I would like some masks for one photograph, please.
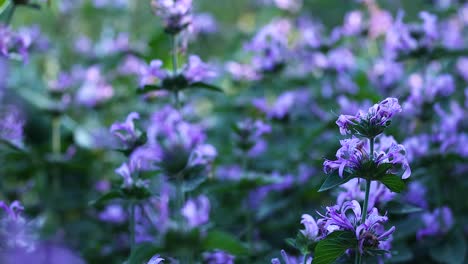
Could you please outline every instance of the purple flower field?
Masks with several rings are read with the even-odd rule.
[[[0,264],[78,264],[93,263],[156,264],[382,264],[387,263],[468,264],[468,5],[460,0],[423,0],[405,1],[379,0],[0,0]]]

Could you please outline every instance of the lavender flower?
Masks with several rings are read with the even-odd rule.
[[[201,195],[196,198],[188,200],[182,209],[182,215],[187,219],[188,225],[192,228],[198,227],[209,222],[210,204],[208,197],[204,196],[205,195]]]
[[[442,97],[447,97],[452,94],[455,90],[455,82],[453,78],[450,74],[433,75],[429,73],[424,79],[421,75],[415,73],[409,76],[409,83],[411,90],[410,96],[408,97],[406,102],[403,105],[403,109],[411,114],[423,114],[428,109],[423,109],[425,105],[433,103],[437,98]]]
[[[163,263],[164,259],[159,256],[161,255],[154,255],[148,262],[147,264],[158,264]]]
[[[30,251],[34,249],[36,240],[36,235],[34,231],[34,223],[28,222],[22,215],[24,208],[17,200],[8,205],[4,201],[0,201],[0,207],[3,211],[3,215],[0,210],[0,248],[7,249],[22,249]]]
[[[255,81],[261,79],[261,73],[257,72],[255,68],[252,65],[248,64],[243,64],[231,61],[226,63],[225,68],[227,72],[229,72],[232,77],[237,81]]]
[[[269,24],[263,27],[245,47],[246,49],[254,54],[252,61],[253,67],[260,72],[271,72],[280,69],[286,61],[288,56],[288,36],[292,29],[291,21],[284,19],[273,21]]]
[[[364,223],[361,223],[361,207],[357,201],[354,200],[345,202],[340,206],[327,207],[325,215],[317,221],[322,236],[324,237],[333,232],[338,230],[351,231],[356,234],[356,237],[358,241],[359,249],[361,253],[368,249],[379,249],[388,250],[390,247],[391,236],[395,229],[395,226],[386,231],[383,226],[389,219],[385,216],[381,216],[376,208],[369,210],[369,214]]]
[[[417,239],[419,240],[427,237],[436,236],[442,236],[448,233],[454,224],[454,221],[451,209],[445,206],[440,208],[435,209],[432,213],[426,213],[422,215],[422,219],[424,223],[425,227],[421,229],[417,232]]]
[[[369,73],[370,80],[374,83],[373,84],[378,86],[379,88],[386,89],[398,83],[401,79],[403,77],[404,71],[403,65],[392,60],[388,58],[384,58],[376,61]]]
[[[180,32],[186,28],[191,24],[192,20],[192,16],[191,12],[192,8],[192,0],[152,0],[151,3],[157,16],[159,16],[163,19],[164,23],[165,31],[169,34],[176,34]]]
[[[112,134],[119,138],[126,148],[132,148],[138,139],[140,135],[139,131],[137,131],[134,124],[134,120],[138,120],[140,117],[138,113],[136,112],[131,112],[127,117],[125,121],[126,122],[119,123],[121,122],[116,122],[111,126],[110,131]]]
[[[23,148],[23,132],[24,120],[21,116],[17,108],[13,106],[6,106],[0,113],[0,141],[2,141],[12,145],[18,148]]]
[[[303,224],[305,228],[304,230],[300,230],[301,233],[310,240],[314,240],[317,239],[319,232],[319,230],[316,222],[313,217],[307,214],[303,214],[302,217],[301,224]]]
[[[308,91],[299,89],[299,90],[285,92],[280,95],[275,99],[277,100],[270,105],[265,98],[258,98],[253,100],[253,105],[258,109],[267,115],[267,117],[271,119],[282,120],[292,115],[294,109],[299,109],[306,108],[309,101],[310,95]]]
[[[363,21],[363,16],[362,12],[355,10],[346,14],[344,24],[342,30],[344,34],[345,35],[349,36],[356,35],[362,32],[364,24]]]
[[[266,149],[266,144],[262,137],[265,134],[271,133],[271,126],[267,124],[260,120],[255,121],[251,119],[247,119],[237,123],[235,127],[235,141],[236,145],[241,152],[241,156],[247,153],[251,156],[257,156]]]
[[[147,146],[149,150],[153,153],[152,157],[158,167],[162,168],[166,172],[168,176],[174,176],[193,166],[206,166],[210,164],[216,156],[216,149],[210,145],[204,143],[206,137],[202,129],[199,125],[189,123],[184,121],[180,112],[170,107],[166,107],[161,110],[153,114],[150,125],[147,130],[148,141]]]
[[[207,252],[203,253],[203,257],[204,263],[209,264],[234,264],[235,257],[232,255],[221,250],[215,250],[211,252]]]
[[[185,88],[189,85],[198,82],[203,82],[208,81],[217,75],[208,64],[204,63],[197,55],[190,55],[187,64],[182,67],[182,72],[174,74],[167,70],[162,68],[162,61],[156,60],[151,61],[149,66],[144,67],[140,69],[140,86],[151,85],[158,81],[164,89],[170,90],[174,89],[181,90]]]
[[[337,200],[337,205],[342,205],[346,201],[353,201],[351,200],[364,201],[365,193],[362,187],[363,182],[358,179],[353,179],[348,182],[339,186],[344,189],[338,193]],[[392,192],[381,183],[375,181],[371,183],[370,193],[369,193],[368,208],[379,207],[391,200],[395,197],[395,193]]]
[[[408,187],[408,191],[405,193],[403,198],[407,203],[412,204],[418,206],[422,208],[428,208],[428,203],[426,197],[427,192],[427,188],[421,183],[417,181],[415,181],[410,183]]]
[[[87,70],[82,84],[77,93],[76,98],[78,103],[87,107],[94,107],[108,100],[113,97],[114,93],[112,86],[108,84],[101,72],[98,66],[92,66]]]
[[[283,260],[285,264],[303,264],[301,263],[310,264],[312,263],[312,257],[308,257],[306,261],[304,262],[304,258],[302,257],[296,257],[290,256],[283,250],[281,250],[281,255]],[[271,263],[274,264],[281,264],[280,260],[277,258],[275,258],[271,260]]]
[[[393,166],[387,171],[392,174],[400,169],[403,169],[402,179],[406,179],[412,174],[407,160],[405,156],[405,150],[403,145],[397,144],[393,137],[389,137],[381,136],[373,153],[371,158],[367,150],[368,148],[368,142],[354,137],[349,139],[340,140],[341,147],[336,154],[337,160],[325,160],[324,165],[324,172],[329,174],[337,170],[340,177],[343,177],[345,171],[352,174],[365,178],[368,176],[372,178],[373,177],[372,172],[369,172],[362,166],[367,162],[371,160],[378,166],[382,164],[392,164]]]
[[[340,115],[336,123],[340,129],[340,133],[343,135],[354,133],[358,135],[370,138],[374,138],[383,132],[385,128],[389,125],[393,116],[402,111],[402,109],[398,102],[398,99],[394,98],[388,98],[370,107],[367,113],[360,111],[355,115]]]
[[[121,205],[113,204],[114,205],[110,205],[106,206],[105,210],[103,211],[99,214],[99,218],[101,221],[120,224],[125,222],[127,217],[126,216],[125,210],[123,209]]]

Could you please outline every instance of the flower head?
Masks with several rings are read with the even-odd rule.
[[[200,226],[209,222],[210,204],[208,197],[201,195],[194,199],[188,200],[182,209],[182,214],[187,220],[189,226],[193,228]]]
[[[417,232],[417,239],[421,239],[432,236],[442,236],[448,233],[454,224],[453,214],[449,207],[444,206],[440,208],[435,209],[432,213],[430,212],[422,214],[422,219],[425,227],[421,229]]]
[[[162,18],[164,22],[165,31],[170,34],[176,34],[180,32],[186,28],[191,24],[192,20],[192,16],[191,12],[192,8],[192,0],[152,0],[151,4],[156,14]]]
[[[358,135],[370,138],[374,138],[383,132],[386,127],[390,124],[392,118],[395,114],[400,113],[402,109],[398,102],[398,99],[394,98],[388,98],[374,105],[368,109],[367,113],[360,111],[355,115],[340,115],[336,123],[340,129],[340,133],[343,135],[354,133]]]
[[[128,148],[132,147],[139,137],[139,134],[135,127],[134,122],[134,120],[136,120],[140,118],[139,114],[136,112],[131,112],[127,117],[125,121],[126,122],[116,122],[111,126],[110,131],[113,134],[120,139],[123,144]]]
[[[209,264],[234,264],[235,257],[226,252],[225,252],[221,250],[213,250],[215,251],[207,252],[203,253],[203,255],[204,263]]]
[[[0,113],[0,140],[8,143],[20,148],[23,146],[23,132],[24,120],[21,116],[17,108],[13,106],[6,106]]]

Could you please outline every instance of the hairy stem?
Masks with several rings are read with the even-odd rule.
[[[61,120],[60,116],[59,116],[52,118],[52,153],[55,155],[59,155],[61,151],[61,134],[60,132]]]

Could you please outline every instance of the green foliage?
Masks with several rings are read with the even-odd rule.
[[[335,231],[319,242],[315,248],[315,253],[313,263],[316,264],[330,264],[335,262],[338,258],[344,254],[347,249],[357,248],[357,241],[355,236],[352,232],[346,231]]]

